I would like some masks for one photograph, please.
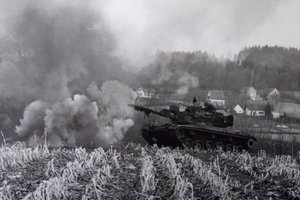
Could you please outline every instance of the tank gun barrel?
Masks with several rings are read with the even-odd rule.
[[[157,115],[163,117],[170,119],[171,121],[176,123],[179,124],[191,124],[196,123],[189,119],[188,119],[181,114],[180,113],[179,111],[171,111],[167,109],[164,109],[160,111],[157,111],[152,109],[137,105],[130,104],[129,106],[134,108],[136,111],[140,111],[146,113],[144,114],[148,115],[152,113]]]
[[[183,103],[179,103],[179,105],[181,105],[185,107],[189,107],[189,105]]]
[[[152,109],[137,105],[131,104],[129,104],[129,106],[134,108],[137,111],[143,112],[147,115],[151,114],[151,113],[164,117],[172,119],[172,116],[156,111]]]

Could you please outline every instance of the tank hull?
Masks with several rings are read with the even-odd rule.
[[[217,149],[221,148],[224,150],[234,150],[232,149],[241,150],[248,150],[253,147],[253,146],[256,141],[254,137],[247,135],[235,133],[231,131],[225,130],[227,129],[208,126],[181,125],[180,125],[167,124],[160,126],[150,126],[148,125],[142,128],[142,135],[145,140],[151,145],[157,144],[159,147],[163,146],[178,147],[183,148],[183,147],[203,149]]]
[[[176,131],[176,127],[171,125],[169,125],[165,124],[167,125],[157,126],[144,126],[141,131],[142,131],[142,134],[143,138],[151,145],[157,144],[159,147],[165,146],[174,147],[172,148],[179,147],[183,147],[182,143],[177,136]]]

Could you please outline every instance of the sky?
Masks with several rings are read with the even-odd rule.
[[[179,0],[102,0],[96,1],[97,7],[101,12],[110,29],[117,41],[117,47],[115,53],[128,59],[137,65],[141,64],[143,59],[148,56],[154,54],[157,50],[172,51],[194,51],[201,50],[214,54],[218,57],[227,57],[232,58],[240,50],[247,46],[260,45],[278,45],[288,47],[300,47],[300,39],[299,34],[300,28],[298,20],[300,17],[300,1],[296,0],[215,0],[191,0],[187,1]]]
[[[227,57],[231,58],[245,47],[256,45],[276,45],[300,48],[300,36],[299,38],[300,24],[297,19],[300,19],[300,0],[187,0],[103,0],[52,0],[52,6],[73,5],[82,2],[89,4],[91,8],[97,11],[103,20],[116,42],[114,54],[123,57],[135,66],[143,65],[148,57],[159,50],[168,51],[195,51],[199,50],[206,51],[219,57]],[[6,24],[16,21],[15,17],[22,9],[35,0],[23,0],[25,1],[13,0],[9,1],[1,0],[0,13],[0,34],[5,31]]]

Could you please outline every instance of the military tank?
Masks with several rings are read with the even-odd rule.
[[[192,105],[193,106],[186,106],[185,111],[180,111],[178,106],[174,105],[170,105],[169,109],[163,109],[159,111],[139,105],[131,105],[135,110],[143,112],[148,116],[151,114],[157,115],[162,117],[170,119],[169,122],[159,125],[148,123],[143,126],[141,130],[143,138],[151,145],[155,144],[160,147],[164,146],[185,148],[210,149],[237,150],[239,151],[252,149],[256,141],[256,138],[247,134],[232,129],[234,118],[231,114],[217,111],[212,104],[205,103],[204,107]]]

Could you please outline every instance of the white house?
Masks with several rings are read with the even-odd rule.
[[[243,114],[244,113],[244,109],[238,104],[233,108],[236,114]]]
[[[209,90],[206,97],[206,101],[210,101],[212,104],[218,108],[225,108],[225,96],[223,91],[219,90]]]
[[[159,98],[159,96],[156,91],[155,89],[139,88],[138,88],[136,92],[137,96],[143,98]]]
[[[137,96],[139,97],[146,98],[147,96],[147,95],[144,89],[142,88],[138,88],[136,91]]]
[[[258,90],[258,94],[263,98],[267,100],[276,100],[280,99],[280,92],[275,88],[265,88],[267,89]]]
[[[280,118],[280,113],[277,111],[272,111],[272,116],[275,120],[276,119]]]
[[[261,101],[247,101],[246,103],[246,107],[245,111],[246,115],[251,116],[265,116],[265,111],[267,104],[267,102]]]
[[[280,95],[280,92],[275,88],[271,88],[269,93],[268,94],[269,97],[275,95]]]

